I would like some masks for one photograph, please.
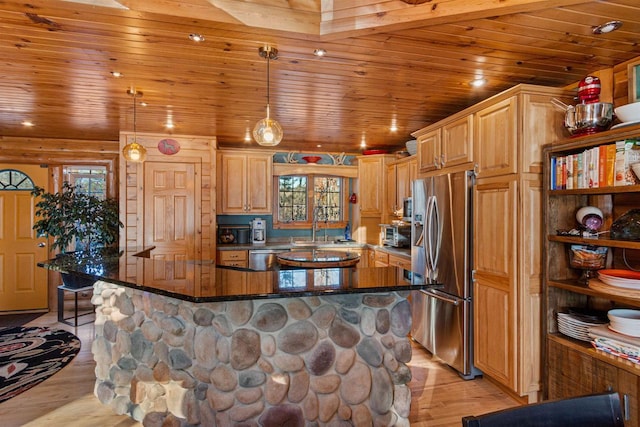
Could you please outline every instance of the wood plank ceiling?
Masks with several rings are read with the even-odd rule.
[[[640,55],[640,2],[636,0],[500,0],[432,0],[416,6],[400,0],[55,0],[1,0],[0,5],[0,136],[84,139],[98,141],[118,139],[119,130],[133,130],[133,99],[126,93],[131,87],[143,92],[144,107],[137,108],[136,131],[216,136],[221,147],[258,147],[255,142],[245,142],[245,136],[266,113],[266,61],[258,55],[258,47],[268,44],[279,49],[279,59],[270,62],[270,96],[272,116],[280,122],[286,134],[279,150],[358,152],[363,139],[368,148],[398,148],[411,138],[410,133],[518,83],[566,86],[597,70],[607,68]],[[592,27],[613,20],[624,21],[620,31],[594,36]],[[488,82],[484,88],[474,89],[468,84],[475,76],[483,76]],[[188,35],[201,34],[206,40],[195,44]],[[326,49],[325,57],[314,56],[314,49]],[[24,120],[33,121],[34,127],[22,126]],[[114,71],[124,74],[120,79],[112,77]],[[172,121],[174,129],[164,127]]]

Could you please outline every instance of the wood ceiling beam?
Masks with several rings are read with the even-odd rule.
[[[330,40],[340,38],[359,36],[367,34],[393,31],[444,24],[539,10],[585,3],[585,0],[479,0],[475,1],[463,0],[434,0],[418,5],[409,5],[400,0],[367,0],[356,2],[352,0],[322,0],[322,20],[320,33],[323,40]]]
[[[224,23],[244,25],[249,27],[283,31],[320,37],[324,41],[328,41],[369,34],[423,27],[546,9],[586,3],[586,0],[434,0],[418,5],[412,5],[399,0],[237,0],[64,0],[72,2],[112,7],[121,6],[135,12],[151,13]]]

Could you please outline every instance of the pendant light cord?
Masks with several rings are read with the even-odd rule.
[[[136,112],[136,98],[137,92],[134,88],[132,92],[133,98],[133,116],[134,120],[133,124],[134,138],[134,142],[138,142],[135,140],[137,139],[136,126],[137,119]]]
[[[267,118],[270,118],[270,61],[271,51],[269,50],[266,55],[267,61]]]

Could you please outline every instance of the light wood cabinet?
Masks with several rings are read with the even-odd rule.
[[[418,167],[420,172],[423,173],[465,164],[473,161],[473,115],[467,114],[441,123],[437,128],[417,137],[418,149]]]
[[[378,250],[375,250],[374,255],[374,266],[377,267],[388,267],[389,265],[389,254],[386,252]]]
[[[386,209],[389,213],[390,219],[398,219],[402,217],[402,213],[404,199],[411,196],[411,184],[412,180],[416,179],[417,171],[417,159],[408,157],[391,163],[387,166],[386,173]]]
[[[517,240],[513,238],[516,229],[517,183],[514,176],[508,176],[503,179],[495,179],[483,182],[479,180],[475,188],[474,233],[474,289],[474,351],[475,365],[486,374],[514,390],[517,386],[516,377],[516,313],[515,309],[517,261]]]
[[[421,173],[433,171],[439,169],[440,165],[441,147],[441,128],[436,128],[422,135],[417,136],[417,144],[418,168]]]
[[[408,270],[411,270],[411,261],[410,256],[401,256],[393,254],[389,254],[388,259],[388,265],[390,266],[397,267]]]
[[[382,217],[385,210],[385,205],[384,203],[386,191],[386,170],[387,166],[394,158],[388,155],[370,155],[357,157],[358,164],[359,198],[359,214],[364,217]]]
[[[613,221],[629,210],[640,208],[640,185],[550,190],[552,158],[581,153],[588,149],[634,138],[640,138],[640,126],[630,126],[597,134],[564,140],[557,144],[544,147],[544,216],[546,227],[543,231],[545,235],[543,297],[543,327],[546,349],[544,357],[547,372],[545,380],[548,398],[561,398],[615,389],[620,395],[626,427],[640,425],[640,366],[623,359],[593,348],[589,342],[578,340],[560,333],[557,324],[557,313],[572,307],[606,310],[619,307],[640,309],[640,293],[606,286],[596,278],[590,279],[586,285],[579,280],[582,270],[572,268],[568,254],[572,245],[588,245],[608,248],[607,268],[628,269],[640,265],[640,242],[627,240],[617,240],[605,234],[595,239],[576,236],[559,235],[556,230],[568,230],[577,227],[576,212],[582,206],[596,206],[603,212],[604,218],[603,230],[609,230]]]
[[[477,174],[479,178],[509,174],[517,172],[517,145],[513,143],[518,139],[517,127],[518,109],[517,96],[512,96],[487,107],[477,112],[475,118],[476,139],[479,143],[475,146],[477,166]],[[539,145],[545,141],[538,141]]]
[[[272,153],[244,152],[219,150],[217,155],[218,173],[218,214],[264,214],[272,212]]]
[[[248,267],[248,250],[217,250],[217,263],[218,265],[240,267],[244,268]]]
[[[554,119],[544,121],[535,116],[525,116],[523,112],[535,112],[544,118],[558,113],[550,102],[552,97],[562,98],[567,94],[558,89],[524,85],[516,87],[480,104],[474,114],[476,177],[474,205],[474,363],[483,372],[530,402],[538,401],[542,395],[541,360],[542,248],[542,170],[540,166],[543,145],[556,140],[563,130],[561,122]],[[530,128],[535,123],[535,134],[525,136],[523,131]]]

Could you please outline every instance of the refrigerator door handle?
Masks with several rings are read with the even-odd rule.
[[[432,206],[431,220],[434,222],[436,233],[434,245],[431,250],[433,254],[433,258],[432,260],[434,269],[438,264],[439,257],[441,244],[442,240],[442,226],[439,212],[437,199],[434,195]]]
[[[455,306],[459,306],[458,305],[465,300],[446,294],[435,289],[426,289],[418,291],[428,296],[451,304]]]
[[[434,273],[434,269],[435,267],[433,249],[432,245],[433,241],[432,228],[433,221],[433,217],[434,197],[430,196],[427,201],[426,213],[425,218],[425,223],[423,228],[423,232],[426,236],[424,247],[425,249],[425,255],[427,271]],[[434,278],[433,274],[429,274],[430,278]]]

